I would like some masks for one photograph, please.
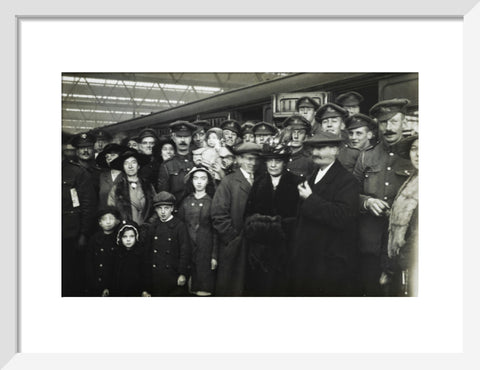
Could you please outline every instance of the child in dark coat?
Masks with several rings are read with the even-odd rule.
[[[112,295],[123,297],[138,297],[142,295],[143,285],[143,279],[142,270],[144,258],[144,247],[139,235],[139,227],[134,221],[123,221],[118,232],[116,241],[117,245],[115,252],[115,258]]]
[[[117,209],[113,207],[107,207],[97,212],[97,218],[100,230],[91,237],[86,252],[86,265],[87,287],[89,296],[109,296],[112,285],[113,262],[114,250],[116,247],[116,233],[117,227],[120,221],[120,215]]]
[[[153,197],[153,203],[157,217],[150,226],[147,232],[147,252],[145,256],[145,265],[144,269],[146,274],[145,284],[146,288],[142,295],[146,296],[150,295],[155,296],[179,296],[186,295],[186,286],[191,256],[190,244],[186,227],[182,220],[172,215],[176,200],[174,195],[165,191],[161,191]]]
[[[192,247],[191,291],[198,296],[209,296],[214,292],[215,280],[215,271],[217,264],[218,244],[217,233],[213,227],[210,213],[213,194],[214,192],[214,178],[204,166],[196,166],[185,177],[187,196],[182,203],[179,209],[178,215],[186,224]]]

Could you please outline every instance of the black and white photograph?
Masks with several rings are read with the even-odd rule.
[[[346,72],[310,73],[306,72],[206,73],[62,72],[61,156],[62,194],[61,297],[417,297],[422,281],[418,270],[419,146],[419,72],[372,73]]]

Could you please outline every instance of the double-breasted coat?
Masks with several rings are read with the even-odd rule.
[[[216,295],[225,296],[236,296],[242,294],[245,273],[246,253],[245,244],[242,239],[241,233],[244,225],[244,212],[251,186],[239,168],[235,172],[225,177],[220,183],[213,198],[211,214],[214,227],[218,234],[219,238],[218,265],[217,272]]]
[[[102,230],[97,232],[90,238],[86,253],[86,272],[88,288],[88,292],[90,296],[101,296],[103,291],[106,289],[112,289],[113,285],[114,251],[118,247],[116,244],[116,230],[110,234],[105,234]]]
[[[184,223],[178,217],[174,217],[166,222],[157,221],[149,226],[147,230],[146,243],[147,248],[145,256],[144,270],[145,274],[145,289],[153,296],[160,296],[179,295],[183,293],[184,289],[177,286],[177,280],[180,275],[188,276],[191,258],[191,248],[187,230]]]
[[[292,261],[292,294],[298,296],[342,296],[351,294],[352,276],[353,267],[356,263],[357,245],[357,228],[359,185],[355,178],[336,160],[319,183],[313,184],[318,171],[314,172],[308,181],[313,193],[300,203]]]

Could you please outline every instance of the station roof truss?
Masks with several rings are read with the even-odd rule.
[[[231,90],[253,85],[288,75],[291,73],[78,73],[62,73],[62,128],[65,132],[74,133],[85,131],[143,116],[169,109]]]

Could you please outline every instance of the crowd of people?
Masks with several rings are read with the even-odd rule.
[[[408,99],[399,98],[381,101],[370,108],[367,115],[360,112],[361,95],[353,91],[338,96],[334,103],[319,104],[308,95],[297,100],[296,113],[284,120],[280,127],[268,122],[225,120],[217,127],[211,127],[209,121],[177,121],[170,124],[170,135],[158,137],[154,129],[144,128],[134,138],[121,131],[112,136],[103,130],[82,133],[62,142],[62,296],[416,296],[418,289],[418,135],[414,132],[405,133]]]

